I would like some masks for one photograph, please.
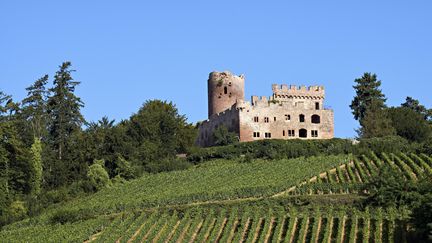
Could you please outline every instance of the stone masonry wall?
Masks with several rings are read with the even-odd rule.
[[[226,126],[230,132],[235,132],[233,133],[240,134],[239,121],[239,112],[234,104],[232,107],[222,112],[212,116],[209,120],[203,121],[199,126],[199,131],[198,138],[196,142],[198,146],[205,147],[210,146],[214,144],[213,133],[216,128],[222,125]]]
[[[270,133],[271,139],[330,139],[334,137],[334,131],[333,126],[334,122],[333,111],[322,109],[318,110],[310,109],[304,109],[285,103],[262,102],[254,105],[246,103],[243,108],[239,110],[240,130],[240,141],[244,142],[265,139],[265,133]],[[312,116],[317,114],[320,118],[318,123],[312,123]],[[306,129],[306,137],[300,137],[300,129]],[[294,136],[289,136],[288,130],[294,130]],[[312,130],[317,131],[317,137],[312,137]],[[304,115],[304,122],[300,122],[300,115]],[[259,133],[259,136],[254,137],[254,133]]]

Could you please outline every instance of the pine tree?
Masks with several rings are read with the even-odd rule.
[[[71,73],[75,71],[71,69],[71,62],[64,62],[59,68],[54,77],[53,87],[49,90],[50,94],[47,105],[48,121],[48,141],[54,157],[47,166],[49,175],[48,184],[55,187],[69,182],[79,177],[83,173],[85,161],[72,158],[80,151],[72,151],[79,143],[81,127],[85,122],[80,110],[84,105],[80,98],[74,94],[76,86],[80,84],[72,78]]]
[[[37,138],[41,138],[46,135],[47,109],[47,100],[48,92],[45,87],[48,81],[48,75],[44,75],[43,77],[34,82],[35,83],[26,89],[28,93],[27,97],[22,101],[22,115],[26,121],[30,124],[31,132],[32,137]]]
[[[57,153],[57,157],[60,162],[63,158],[63,153],[68,141],[69,136],[75,131],[80,130],[81,126],[85,121],[79,110],[84,106],[84,105],[80,98],[74,95],[76,86],[80,84],[80,82],[74,81],[71,75],[75,70],[70,70],[71,64],[70,62],[64,62],[59,68],[61,69],[55,73],[54,87],[49,90],[53,94],[48,98],[48,112],[50,116],[49,127],[49,133],[51,137],[54,148]]]
[[[403,107],[405,107],[410,109],[420,114],[424,117],[425,120],[431,120],[432,118],[432,109],[427,109],[425,106],[421,105],[419,101],[410,97],[406,97],[406,101],[400,105]]]
[[[362,126],[364,117],[365,118],[367,110],[369,109],[373,101],[376,101],[375,105],[379,108],[384,108],[386,99],[384,95],[379,88],[381,84],[381,80],[377,80],[377,75],[369,73],[364,73],[362,77],[358,79],[355,79],[356,85],[352,87],[356,90],[356,95],[353,100],[350,106],[355,119],[359,121]]]

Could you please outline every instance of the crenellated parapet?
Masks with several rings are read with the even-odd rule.
[[[287,99],[291,98],[304,99],[324,99],[325,97],[325,90],[323,86],[308,86],[310,87],[302,86],[289,85],[281,84],[283,85],[274,84],[272,85],[273,97],[275,99]]]

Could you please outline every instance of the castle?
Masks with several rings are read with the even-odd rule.
[[[223,124],[229,131],[237,134],[240,142],[251,141],[263,139],[330,139],[334,137],[334,117],[333,110],[324,108],[325,91],[323,86],[300,87],[274,84],[272,86],[273,95],[269,98],[265,97],[252,96],[251,102],[244,101],[244,85],[245,79],[243,75],[236,76],[227,71],[223,72],[214,72],[210,73],[208,81],[208,119],[199,124],[199,135],[197,139],[197,144],[204,147],[214,145],[213,131]]]

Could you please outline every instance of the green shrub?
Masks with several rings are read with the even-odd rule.
[[[92,218],[93,216],[90,210],[79,210],[67,209],[63,209],[54,213],[50,218],[50,223],[55,224],[63,224],[76,222],[82,220],[86,220]]]
[[[152,173],[156,173],[168,171],[172,171],[183,170],[191,167],[192,165],[191,163],[184,159],[174,158],[166,158],[164,159],[152,162],[147,163],[145,166],[146,171]]]
[[[95,160],[93,165],[90,166],[87,175],[90,182],[93,187],[97,190],[99,190],[103,188],[108,186],[110,183],[109,175],[103,166],[103,160]]]
[[[415,151],[419,144],[411,143],[405,139],[401,137],[397,136],[390,136],[388,137],[378,138],[362,139],[358,145],[354,149],[353,153],[358,155],[362,154],[366,154],[371,150],[378,154],[381,153],[396,153],[403,152],[407,153]]]
[[[239,158],[243,155],[250,154],[251,158],[276,159],[306,157],[321,155],[331,155],[352,153],[353,149],[352,141],[345,139],[336,139],[324,140],[302,140],[298,139],[290,140],[262,140],[250,142],[239,143],[232,145],[204,148],[195,148],[191,150],[188,158],[189,162],[198,163],[212,159],[222,158],[223,159],[230,159]]]

